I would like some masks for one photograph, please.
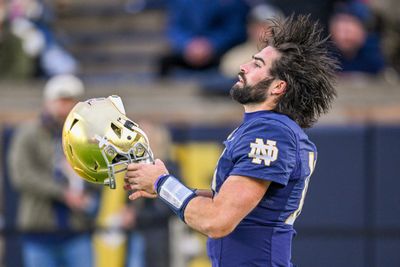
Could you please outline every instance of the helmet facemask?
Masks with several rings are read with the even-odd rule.
[[[153,155],[151,149],[147,147],[148,146],[141,142],[137,142],[126,152],[119,149],[119,148],[108,141],[106,136],[101,137],[97,135],[95,137],[98,142],[103,157],[107,164],[109,177],[104,180],[104,185],[108,186],[112,189],[116,189],[116,181],[115,174],[126,171],[128,163],[136,163],[140,162],[145,163],[154,163]],[[143,131],[135,124],[135,129],[130,129],[133,131],[141,131],[142,134],[147,137]],[[112,160],[108,160],[111,156]]]

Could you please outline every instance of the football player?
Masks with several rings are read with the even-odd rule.
[[[141,197],[159,197],[190,227],[208,236],[207,249],[213,266],[294,266],[291,262],[291,245],[295,232],[293,225],[302,208],[310,179],[317,160],[317,149],[302,129],[313,126],[321,114],[328,112],[336,93],[333,85],[337,63],[329,54],[326,41],[321,27],[306,16],[292,16],[282,20],[272,20],[273,25],[270,33],[265,35],[262,49],[252,57],[248,63],[241,65],[237,83],[231,88],[231,97],[244,106],[243,122],[224,142],[225,148],[218,162],[211,188],[207,191],[188,188],[178,179],[168,172],[161,160],[156,160],[154,164],[130,163],[125,178],[125,188],[133,191],[129,197],[132,201]]]

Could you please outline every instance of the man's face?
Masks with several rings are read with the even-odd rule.
[[[331,21],[330,26],[330,31],[332,38],[336,45],[344,54],[348,53],[352,53],[359,50],[364,43],[367,36],[366,30],[360,21],[354,17],[349,15],[344,14],[340,14],[335,16]]]
[[[263,102],[267,99],[267,95],[268,89],[275,78],[270,77],[270,70],[272,65],[275,60],[279,58],[279,53],[272,47],[268,46],[255,55],[253,56],[252,60],[247,63],[240,66],[240,71],[238,75],[239,80],[232,88],[230,93],[231,93],[232,98],[242,104],[259,103]]]
[[[46,102],[46,109],[49,114],[55,119],[59,122],[63,123],[69,113],[78,101],[76,99],[70,98],[62,98],[58,99],[49,101]]]

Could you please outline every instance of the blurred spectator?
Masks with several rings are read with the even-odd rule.
[[[124,223],[127,228],[131,230],[130,239],[127,254],[127,267],[169,267],[170,258],[169,255],[169,219],[172,214],[168,206],[158,199],[144,199],[137,203],[129,202],[127,207],[124,211]],[[148,121],[139,121],[140,128],[147,134],[153,152],[157,158],[165,159],[167,165],[178,172],[176,164],[171,160],[171,139],[168,131],[163,125],[152,123]]]
[[[4,210],[5,195],[4,192],[4,183],[5,183],[3,175],[4,171],[3,170],[3,155],[4,157],[3,150],[4,152],[3,145],[3,128],[1,124],[0,126],[0,177],[0,267],[3,267],[5,262],[4,257],[4,239],[3,232],[5,227]]]
[[[382,37],[383,52],[387,61],[387,63],[391,66],[400,74],[400,6],[397,0],[370,0],[369,3],[378,19],[379,25],[379,31]]]
[[[63,123],[70,110],[75,104],[84,91],[83,83],[74,76],[67,75],[53,77],[45,86],[43,110],[40,117],[34,122],[24,123],[17,129],[10,148],[9,162],[11,179],[20,196],[18,214],[18,226],[22,234],[22,249],[23,259],[26,267],[49,266],[71,267],[82,266],[89,267],[93,266],[91,236],[89,232],[97,207],[96,195],[94,191],[90,192],[88,185],[81,178],[77,177],[67,162],[62,151],[61,136]]]
[[[267,28],[269,27],[269,23],[268,19],[279,17],[283,17],[283,13],[277,8],[270,5],[262,4],[253,7],[249,13],[248,17],[247,26],[247,41],[231,49],[222,57],[221,62],[220,69],[222,74],[228,77],[237,78],[238,72],[238,66],[248,61],[258,50],[258,44],[260,40],[262,33],[267,32]]]
[[[304,14],[306,15],[310,14],[312,19],[320,22],[324,29],[326,29],[325,34],[328,35],[328,26],[329,18],[332,14],[334,7],[335,3],[339,1],[344,1],[342,0],[267,0],[268,3],[279,8],[281,10],[282,10],[285,16],[289,16],[293,13],[298,14]],[[250,1],[255,1],[253,0],[247,0]]]
[[[235,82],[239,71],[238,66],[248,61],[258,50],[258,45],[262,33],[266,32],[269,26],[269,22],[268,19],[275,17],[283,17],[283,13],[277,8],[271,5],[262,4],[252,6],[248,14],[246,26],[247,32],[247,38],[246,42],[240,44],[227,51],[221,58],[218,75],[210,76],[206,79],[200,81],[200,86],[204,92],[214,95],[219,94],[227,94],[232,86]]]
[[[343,72],[361,72],[369,74],[378,74],[384,69],[385,65],[384,58],[381,50],[380,41],[380,37],[374,32],[369,32],[369,25],[373,18],[369,8],[363,3],[357,1],[353,1],[348,3],[339,3],[330,21],[330,31],[332,40],[334,44],[335,54],[337,56]]]
[[[126,267],[168,267],[170,258],[169,255],[169,234],[168,221],[171,213],[167,206],[163,202],[156,200],[150,200],[146,199],[134,205],[129,203],[123,211],[122,215],[124,226],[130,231],[128,245]]]
[[[169,22],[167,31],[170,47],[170,51],[160,59],[160,68],[159,72],[160,76],[165,76],[169,74],[174,67],[178,67],[196,70],[202,70],[218,66],[221,55],[235,45],[245,40],[245,20],[248,8],[243,0],[216,0],[212,1],[204,0],[172,0],[168,2],[168,16]]]
[[[33,74],[33,61],[31,57],[25,53],[23,48],[21,39],[14,35],[10,30],[9,25],[6,19],[7,13],[7,8],[6,4],[4,0],[0,0],[0,68],[0,79],[19,79],[30,78]]]
[[[63,48],[55,36],[52,28],[52,24],[54,19],[54,14],[51,6],[40,0],[12,0],[10,4],[10,12],[11,28],[14,34],[20,38],[23,42],[23,48],[27,54],[36,59],[37,65],[36,75],[41,76],[49,77],[62,74],[72,74],[77,72],[78,64],[76,60]]]

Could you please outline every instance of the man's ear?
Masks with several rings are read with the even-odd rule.
[[[281,95],[286,92],[286,88],[287,84],[285,81],[281,80],[275,80],[272,84],[271,95]]]

